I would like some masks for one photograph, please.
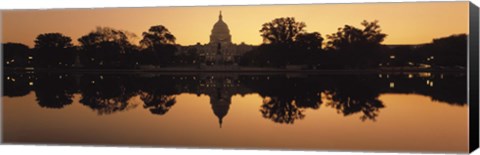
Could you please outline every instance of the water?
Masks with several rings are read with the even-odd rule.
[[[394,73],[336,74],[268,73],[136,73],[113,74],[103,73],[14,73],[6,72],[4,77],[3,116],[3,132],[4,142],[11,143],[102,145],[231,148],[294,149],[321,150],[419,151],[424,152],[468,152],[468,109],[466,103],[466,74],[450,73]]]

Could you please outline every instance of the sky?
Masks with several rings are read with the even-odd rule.
[[[78,44],[77,39],[93,30],[99,26],[129,31],[138,36],[132,40],[137,43],[141,38],[141,34],[153,25],[165,25],[177,39],[176,43],[183,45],[190,45],[198,43],[208,43],[210,34],[214,24],[218,19],[219,12],[222,11],[223,19],[229,27],[233,42],[257,45],[263,43],[259,31],[263,23],[269,22],[276,18],[283,17],[294,17],[298,21],[305,22],[307,32],[319,32],[325,39],[327,34],[335,33],[338,28],[347,25],[361,27],[360,23],[364,20],[370,21],[378,20],[382,30],[387,36],[383,44],[419,44],[431,42],[433,38],[445,37],[453,34],[468,33],[468,2],[420,2],[416,3],[380,3],[358,4],[323,4],[301,5],[267,5],[245,6],[219,6],[164,7],[134,8],[111,8],[77,9],[27,10],[5,10],[1,11],[2,19],[2,42],[17,42],[33,47],[36,36],[43,33],[58,32],[71,37],[74,44]]]

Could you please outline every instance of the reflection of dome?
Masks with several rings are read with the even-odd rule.
[[[212,105],[212,108],[214,113],[217,117],[219,121],[220,128],[222,127],[223,119],[227,114],[229,110],[229,104],[220,104],[216,105]]]
[[[212,34],[210,36],[210,43],[218,43],[222,42],[231,43],[231,37],[229,29],[226,23],[223,21],[221,12],[220,11],[219,19],[214,25],[212,30]]]
[[[220,128],[222,127],[223,119],[227,114],[229,110],[229,107],[231,103],[231,95],[227,95],[229,94],[226,92],[222,92],[222,90],[218,88],[215,91],[215,93],[209,95],[210,97],[210,102],[214,113],[217,117],[219,121]]]

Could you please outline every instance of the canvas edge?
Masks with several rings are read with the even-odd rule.
[[[468,89],[467,92],[469,111],[469,151],[470,153],[478,149],[479,145],[479,70],[479,8],[473,3],[469,1],[469,33],[468,37],[467,66],[468,73],[467,80]],[[2,59],[0,59],[0,77],[3,77],[4,69],[3,71],[3,49],[2,45],[3,27],[3,11],[14,11],[7,9],[0,9],[0,56]],[[0,144],[4,144],[3,139],[3,100],[0,100]],[[416,2],[410,1],[412,2],[379,2],[380,3],[413,3],[436,2],[436,1],[420,1]],[[257,6],[280,5],[298,5],[296,4],[256,4]],[[50,8],[47,10],[70,9],[89,9],[87,8]],[[127,8],[137,8],[137,7],[106,7],[102,8],[95,8],[98,9]],[[196,6],[149,6],[152,7],[198,7]],[[342,4],[373,4],[378,2],[367,2],[368,3],[339,3]],[[212,7],[225,6],[223,5],[207,5],[203,6],[197,6],[200,7]],[[0,85],[1,88],[0,93],[3,97],[3,80],[1,80]],[[336,3],[312,3],[315,4],[338,4]],[[38,10],[36,9],[13,9],[16,10]],[[224,5],[227,6],[239,6],[237,5]],[[253,5],[244,5],[248,7]],[[73,145],[64,145],[68,147]],[[452,2],[460,2],[458,1],[449,1]],[[100,145],[92,145],[97,146],[103,147]],[[295,151],[303,151],[301,150],[292,150]],[[36,146],[40,144],[32,144]],[[78,145],[82,147],[86,145]],[[144,7],[138,7],[139,9]],[[19,145],[25,145],[24,143]],[[177,148],[176,146],[171,148]],[[437,1],[440,2],[445,2],[443,1]]]
[[[3,79],[3,75],[4,71],[3,66],[3,42],[2,38],[3,34],[3,10],[0,10],[0,58],[1,56],[0,63],[0,67],[1,73],[0,71],[0,76]],[[3,144],[3,121],[4,123],[3,116],[4,112],[3,111],[3,100],[4,99],[0,100],[0,144]],[[1,89],[0,91],[0,95],[3,96],[3,89],[3,80],[1,80],[0,81],[0,85]]]
[[[468,50],[468,59],[467,63],[468,72],[467,81],[468,89],[467,93],[469,109],[469,151],[470,153],[476,150],[479,146],[479,9],[474,3],[470,2],[469,9],[469,27]]]

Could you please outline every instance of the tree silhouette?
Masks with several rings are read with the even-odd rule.
[[[3,95],[6,96],[11,97],[24,96],[28,94],[33,90],[31,85],[29,85],[32,80],[33,82],[32,77],[28,75],[23,73],[19,73],[9,74],[8,72],[4,72],[3,81],[2,86],[3,84]]]
[[[29,47],[23,44],[17,43],[5,43],[2,45],[3,49],[3,62],[5,67],[25,67],[31,65],[30,62],[31,61],[28,57],[33,58],[30,51]]]
[[[298,34],[295,38],[295,55],[290,56],[293,59],[297,59],[296,61],[292,61],[296,64],[307,64],[311,66],[314,66],[320,64],[324,52],[322,48],[323,41],[324,39],[321,35],[321,34],[317,32],[312,32],[314,33],[304,33]]]
[[[434,81],[434,85],[430,86],[429,88],[422,92],[417,92],[423,94],[424,94],[431,97],[433,101],[438,101],[446,103],[450,105],[464,106],[467,104],[467,100],[468,100],[466,95],[468,90],[464,88],[467,88],[467,78],[466,76],[462,76],[451,74],[453,75],[440,75],[440,78],[437,74],[434,79],[433,77],[430,82],[433,83]]]
[[[468,38],[466,34],[459,34],[457,35],[453,35],[446,37],[434,39],[433,42],[426,45],[418,49],[419,53],[423,53],[423,63],[425,63],[437,66],[451,66],[449,67],[460,66],[465,67],[467,63],[467,40]]]
[[[174,62],[177,64],[197,64],[200,60],[200,56],[196,49],[194,48],[190,48],[192,49],[189,49],[185,52],[180,53],[174,57]]]
[[[74,90],[73,80],[70,76],[66,76],[62,74],[57,75],[55,74],[40,74],[35,78],[37,79],[35,83],[34,88],[38,103],[41,107],[50,108],[62,108],[67,105],[69,105],[73,102],[72,97],[73,99],[73,88]]]
[[[72,47],[71,38],[60,33],[44,33],[46,34],[42,34],[38,35],[34,42],[35,42],[35,48],[38,49],[46,49],[65,48]]]
[[[358,76],[348,75],[346,76],[338,76],[330,82],[334,84],[331,88],[327,88],[324,92],[326,94],[326,98],[331,102],[327,102],[327,105],[336,109],[345,116],[346,116],[361,112],[363,114],[360,118],[362,121],[367,120],[375,120],[378,115],[379,110],[384,107],[383,103],[378,99],[378,97],[382,88],[381,86],[381,81],[375,78],[368,76]],[[384,84],[384,88],[389,85]]]
[[[47,33],[43,34],[39,34],[35,40],[35,48],[36,56],[35,63],[37,67],[71,67],[74,61],[74,50],[72,47],[71,38],[60,33]]]
[[[175,96],[166,95],[150,93],[142,93],[140,97],[141,99],[144,103],[144,108],[149,109],[149,111],[153,114],[163,115],[169,111],[170,109],[176,102]]]
[[[369,67],[373,67],[377,66],[380,61],[381,56],[380,54],[381,50],[380,45],[381,43],[387,35],[381,32],[380,26],[378,25],[378,21],[369,22],[364,20],[361,24],[363,27],[363,29],[357,28],[346,24],[343,28],[339,28],[337,32],[326,36],[329,40],[327,43],[327,48],[332,51],[336,51],[341,53],[338,57],[341,61],[349,67],[360,67],[364,68]]]
[[[375,98],[368,98],[365,96],[360,96],[353,94],[342,94],[338,92],[327,92],[329,95],[329,99],[333,101],[328,103],[327,104],[327,105],[337,109],[341,113],[346,116],[357,113],[358,112],[362,112],[363,115],[359,118],[363,121],[367,120],[367,119],[371,120],[375,120],[378,115],[378,113],[379,109],[384,107],[384,106],[381,101]],[[361,98],[356,98],[356,96],[360,97]]]
[[[327,47],[332,48],[336,50],[341,50],[346,48],[350,48],[352,46],[378,46],[383,41],[387,34],[382,33],[379,24],[378,26],[378,21],[369,22],[365,20],[361,24],[365,29],[360,29],[350,25],[346,25],[342,28],[338,28],[338,32],[326,36],[331,40],[327,43]]]
[[[417,46],[396,46],[392,48],[388,48],[388,46],[383,47],[382,66],[412,66],[417,67],[422,64],[429,64],[432,68],[441,69],[445,68],[464,69],[467,63],[467,41],[468,35],[464,34],[458,34],[449,36],[446,37],[436,38],[430,43],[425,44]],[[395,56],[392,60],[391,56]]]
[[[263,99],[263,103],[260,109],[263,117],[271,120],[277,123],[293,124],[295,120],[302,119],[305,117],[304,110],[308,108],[314,109],[318,109],[322,103],[320,95],[322,88],[316,81],[308,78],[288,78],[281,76],[274,76],[269,75],[265,76],[244,76],[240,83],[246,86],[250,90],[259,94]]]
[[[176,44],[175,43],[176,38],[174,36],[165,26],[161,25],[157,25],[155,26],[151,26],[147,32],[143,32],[142,34],[143,38],[139,43],[147,47],[153,47],[153,48],[158,45],[172,44]]]
[[[128,110],[136,107],[136,105],[131,103],[130,100],[133,96],[138,95],[137,90],[131,88],[130,82],[131,78],[127,77],[123,77],[96,75],[91,75],[82,78],[80,86],[82,87],[80,89],[82,97],[80,100],[80,103],[85,105],[94,110],[100,115],[111,114],[115,112]]]
[[[297,107],[293,100],[287,100],[280,98],[274,97],[272,98],[265,98],[261,107],[260,112],[261,112],[263,117],[266,118],[270,119],[275,122],[278,123],[293,124],[295,120],[300,119],[302,119],[306,116],[303,114],[304,110]]]
[[[277,44],[292,44],[294,41],[295,37],[299,34],[304,32],[304,28],[306,27],[305,23],[301,22],[296,22],[294,17],[283,17],[281,18],[277,18],[268,23],[264,23],[260,31],[264,41],[264,43]]]
[[[278,67],[282,68],[288,65],[314,65],[318,64],[322,49],[323,37],[317,32],[308,33],[304,29],[307,25],[302,22],[298,22],[292,17],[283,17],[274,19],[270,22],[263,24],[260,31],[264,41],[264,44],[244,54],[240,59],[240,65],[248,66],[267,67]]]
[[[176,38],[174,36],[165,26],[161,25],[157,25],[155,26],[151,26],[147,32],[142,32],[143,38],[140,42],[141,45],[147,49],[143,51],[151,54],[149,55],[153,55],[156,59],[156,64],[159,65],[163,64],[163,65],[171,63],[173,58],[176,51],[176,49],[174,45],[175,43]]]
[[[289,50],[284,47],[283,45],[279,44],[263,44],[258,47],[253,49],[253,50],[246,53],[241,57],[240,61],[240,65],[248,66],[265,67],[284,67],[287,63],[288,58],[287,53],[288,55]]]
[[[322,48],[322,43],[324,39],[321,35],[321,34],[317,32],[312,32],[314,33],[302,33],[298,34],[295,38],[295,42],[298,47],[300,48],[304,48],[308,50],[321,50]]]
[[[82,54],[82,63],[88,67],[112,68],[121,67],[131,67],[137,62],[133,59],[136,51],[136,47],[129,42],[135,35],[128,32],[106,27],[97,27],[96,31],[93,31],[88,34],[83,36],[78,39],[81,45],[80,47]]]
[[[383,56],[382,54],[383,63],[382,61],[382,66],[418,66],[418,64],[422,62],[425,57],[423,53],[415,50],[415,49],[410,46],[399,46],[391,49],[387,49],[385,48]],[[394,58],[391,57],[394,56]]]

